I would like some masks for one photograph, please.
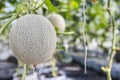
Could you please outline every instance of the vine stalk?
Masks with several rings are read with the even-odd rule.
[[[0,20],[3,20],[11,17],[13,14],[8,14],[8,15],[1,17],[0,16]]]
[[[10,23],[16,19],[18,14],[16,13],[14,13],[12,17],[8,20],[9,21],[2,25],[2,27],[0,29],[0,35],[4,30]]]
[[[36,7],[32,9],[34,11],[39,9],[45,2],[45,0],[40,3],[42,4],[40,4]]]
[[[112,67],[113,59],[116,53],[115,47],[116,41],[116,33],[115,29],[116,31],[115,21],[111,13],[110,8],[110,0],[108,0],[107,7],[107,11],[112,21],[111,23],[113,28],[113,34],[112,45],[111,50],[112,50],[110,54],[110,58],[106,67],[102,67],[102,69],[105,73],[106,71],[107,79],[108,80],[112,80],[111,75],[111,71]]]
[[[22,76],[22,80],[25,80],[26,76],[26,74],[27,68],[26,70],[27,66],[28,65],[24,64],[23,71],[24,71]]]
[[[57,77],[58,76],[56,68],[56,60],[54,55],[52,58],[52,63],[51,63],[53,71],[52,69],[52,73],[53,77]]]

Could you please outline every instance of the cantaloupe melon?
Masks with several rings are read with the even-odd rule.
[[[56,45],[56,33],[52,24],[48,19],[40,15],[33,14],[29,14],[24,16],[23,16],[16,20],[16,21],[11,29],[9,39],[10,37],[10,48],[11,48],[13,53],[16,57],[18,59],[22,62],[26,64],[29,64],[36,65],[40,63],[43,63],[49,60],[50,58],[54,53]]]
[[[49,14],[47,17],[51,22],[54,26],[54,27],[58,27],[59,31],[62,32],[65,30],[65,25],[66,27],[65,20],[60,14],[52,13],[53,14]]]

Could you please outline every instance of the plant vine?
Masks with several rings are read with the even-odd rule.
[[[112,45],[111,50],[113,51],[111,51],[109,60],[107,66],[103,67],[102,66],[102,70],[106,73],[107,77],[107,80],[112,80],[111,74],[112,64],[113,63],[113,59],[116,53],[115,47],[116,41],[116,30],[115,32],[116,28],[115,21],[112,15],[110,8],[110,1],[112,0],[108,0],[107,5],[107,11],[109,15],[112,22],[110,23],[113,25],[111,25],[113,28],[113,34]]]

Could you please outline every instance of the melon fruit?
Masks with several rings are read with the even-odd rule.
[[[32,14],[28,14],[26,15],[21,17],[17,19],[13,25],[13,27],[11,29],[9,37],[10,39],[10,47],[12,51],[16,58],[22,62],[22,63],[27,64],[38,65],[36,64],[44,63],[50,59],[53,55],[56,47],[56,33],[52,24],[46,17],[40,15]]]
[[[59,14],[54,13],[47,15],[47,17],[54,26],[55,27],[57,27],[61,33],[62,32],[65,30],[66,23],[65,25],[65,19]]]

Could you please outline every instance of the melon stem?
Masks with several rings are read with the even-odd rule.
[[[22,80],[25,80],[26,76],[27,69],[27,65],[25,64],[24,63],[23,67],[24,65],[23,70]]]

